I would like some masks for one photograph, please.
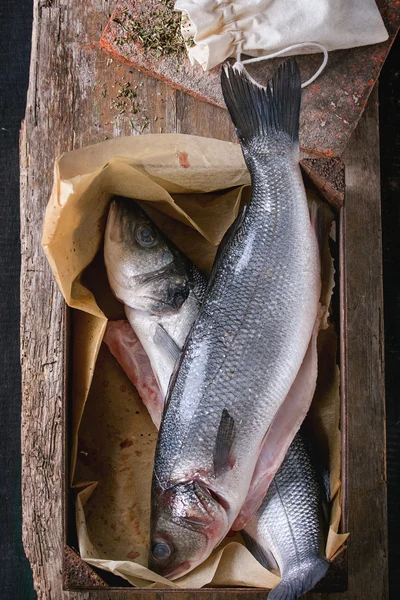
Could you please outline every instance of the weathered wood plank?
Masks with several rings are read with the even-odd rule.
[[[349,143],[344,157],[346,186],[345,206],[342,221],[343,235],[345,239],[345,274],[343,322],[347,368],[344,383],[346,389],[347,403],[346,414],[342,417],[346,421],[348,445],[346,449],[349,529],[351,533],[349,540],[349,598],[355,600],[374,597],[384,600],[388,597],[386,459],[383,333],[382,242],[381,225],[378,108],[377,86],[371,97],[367,108]]]
[[[341,155],[359,119],[398,29],[400,18],[399,4],[392,0],[378,0],[378,4],[390,37],[383,43],[338,51],[330,53],[328,66],[317,82],[303,90],[302,130],[300,134],[300,142],[303,148],[308,149],[313,156],[328,157]],[[198,65],[191,65],[188,58],[179,60],[179,69],[175,57],[144,53],[142,44],[126,31],[134,24],[140,23],[144,32],[149,28],[149,14],[158,22],[163,20],[156,16],[160,6],[156,0],[119,0],[103,33],[100,44],[109,54],[119,60],[139,69],[145,73],[169,82],[172,86],[224,108],[218,67],[205,73]],[[251,74],[260,82],[265,82],[271,77],[280,59],[275,59],[249,66]],[[302,55],[298,59],[304,82],[316,71],[321,61],[320,56]],[[234,11],[232,17],[234,24],[240,26],[234,19]],[[223,21],[223,12],[219,18]],[[174,42],[179,46],[179,39]]]
[[[170,132],[187,130],[183,124],[192,118],[197,134],[226,138],[227,122],[225,112],[214,107],[215,117],[205,113],[203,103],[196,103],[187,110],[181,95],[177,107],[177,94],[163,83],[153,80],[116,63],[110,63],[96,45],[108,17],[109,3],[105,0],[91,0],[83,4],[77,0],[35,0],[30,79],[25,120],[21,133],[21,343],[22,383],[22,455],[23,543],[32,567],[38,597],[55,599],[63,597],[61,576],[63,547],[62,532],[62,447],[61,414],[65,356],[66,308],[40,247],[40,242],[44,210],[51,191],[54,158],[63,152],[101,141],[106,137],[135,133],[130,121],[140,129],[143,116],[150,123],[143,132]],[[128,110],[118,116],[118,92],[127,81],[136,90],[138,113]]]
[[[61,520],[61,423],[60,418],[63,387],[63,343],[65,332],[65,310],[61,296],[54,282],[39,245],[44,206],[50,190],[51,178],[51,165],[56,147],[59,143],[58,127],[49,127],[52,116],[59,106],[60,89],[50,92],[49,103],[45,102],[46,93],[41,66],[45,54],[47,64],[50,59],[49,38],[42,39],[42,32],[36,27],[33,37],[30,78],[26,116],[21,133],[21,354],[22,376],[22,483],[23,543],[33,571],[34,584],[40,598],[60,597],[60,577],[62,546],[60,526]],[[43,9],[36,3],[33,16],[37,25]]]
[[[62,152],[118,135],[134,133],[147,119],[149,124],[143,131],[193,133],[234,140],[233,130],[225,111],[197,101],[115,63],[110,64],[96,45],[110,9],[106,0],[35,0],[31,68],[26,117],[21,134],[21,349],[23,408],[22,413],[23,543],[32,567],[39,599],[69,598],[73,600],[113,598],[117,600],[131,596],[132,592],[63,592],[61,575],[63,550],[62,529],[62,436],[61,425],[63,382],[65,369],[66,309],[40,247],[40,240],[44,209],[50,193],[54,158]],[[377,592],[374,597],[386,598],[376,582],[373,588],[370,573],[381,573],[380,588],[384,589],[385,567],[385,541],[372,551],[384,526],[384,481],[380,479],[383,467],[382,357],[379,353],[381,296],[378,145],[376,134],[376,110],[372,109],[354,137],[347,158],[350,171],[345,226],[350,242],[347,250],[348,272],[347,284],[349,357],[363,356],[347,373],[349,401],[349,466],[351,531],[351,586],[349,595],[340,595],[340,599],[362,597],[362,581]],[[116,118],[120,89],[128,82],[136,89],[138,109],[136,116],[128,107]],[[178,600],[177,593],[153,592],[136,594],[136,598]],[[230,598],[261,600],[266,592],[248,591],[230,594]],[[203,591],[203,600],[227,597],[225,592]],[[372,174],[366,190],[363,172],[367,167]],[[369,514],[375,518],[367,528],[361,529]],[[187,600],[197,594],[187,592],[178,599]],[[363,321],[370,324],[364,335],[360,334]],[[377,506],[372,511],[371,490],[375,495]],[[327,596],[313,594],[310,598],[321,600]],[[362,158],[360,165],[354,158],[356,151]],[[369,247],[368,236],[373,236],[374,246]],[[365,430],[371,434],[371,441],[366,442]],[[362,290],[362,297],[357,299],[358,290]]]

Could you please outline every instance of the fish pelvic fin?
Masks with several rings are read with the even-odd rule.
[[[282,138],[284,133],[292,143],[297,143],[299,138],[299,126],[301,95],[301,82],[299,68],[294,58],[285,62],[278,68],[270,82],[265,87],[260,85],[251,78],[243,67],[224,65],[221,72],[221,83],[224,99],[232,120],[235,126],[239,140],[245,147],[255,138],[263,137],[268,138]]]
[[[291,575],[284,576],[276,588],[272,590],[268,596],[268,600],[297,600],[305,593],[313,589],[316,584],[324,577],[329,567],[329,561],[321,557],[314,560],[310,566],[301,573],[297,571]]]
[[[278,565],[271,551],[266,547],[264,547],[260,544],[248,533],[244,529],[240,532],[247,548],[258,562],[264,567],[269,570],[274,569],[279,569]]]

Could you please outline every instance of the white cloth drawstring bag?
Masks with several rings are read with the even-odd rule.
[[[255,57],[282,50],[290,46],[312,41],[320,44],[329,51],[367,45],[385,41],[388,35],[379,11],[374,0],[176,0],[175,9],[183,12],[182,33],[187,39],[193,37],[195,45],[187,49],[192,64],[197,62],[206,70],[213,68],[229,57],[240,57],[240,52]],[[321,51],[316,48],[301,46],[287,54],[301,54]]]

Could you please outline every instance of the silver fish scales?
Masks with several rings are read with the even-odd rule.
[[[268,595],[271,600],[295,600],[314,587],[319,580],[325,575],[329,567],[329,562],[325,557],[326,531],[327,527],[323,512],[323,488],[308,448],[300,431],[292,443],[259,509],[246,526],[242,534],[249,549],[261,564],[269,569],[279,567],[283,581]],[[325,498],[326,504],[330,500]]]
[[[228,531],[243,505],[266,433],[293,384],[307,350],[317,317],[320,291],[320,275],[318,245],[310,220],[305,191],[299,167],[298,129],[300,100],[300,78],[296,63],[288,62],[280,69],[272,81],[272,88],[254,85],[244,74],[228,68],[222,80],[225,100],[237,130],[252,181],[251,201],[228,232],[214,266],[204,302],[187,340],[176,375],[171,384],[156,451],[152,497],[152,551],[150,567],[173,579],[190,570],[205,559]]]

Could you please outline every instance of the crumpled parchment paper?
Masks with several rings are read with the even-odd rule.
[[[109,201],[116,194],[138,200],[156,223],[193,262],[205,272],[209,272],[218,246],[225,232],[237,215],[241,204],[249,195],[249,176],[238,145],[207,138],[177,134],[160,134],[115,139],[62,155],[55,163],[54,185],[45,216],[42,245],[66,302],[75,309],[73,313],[71,470],[71,486],[77,490],[76,521],[81,557],[90,564],[121,576],[135,586],[150,587],[195,588],[210,584],[217,586],[244,586],[274,588],[279,582],[279,576],[263,568],[246,549],[239,534],[225,540],[204,563],[187,575],[172,583],[147,569],[150,505],[150,485],[157,432],[135,389],[102,341],[108,318],[123,318],[123,307],[113,296],[108,284],[102,256],[102,242]],[[337,533],[341,514],[340,491],[339,372],[336,363],[336,334],[327,317],[333,282],[333,265],[326,240],[324,255],[322,304],[327,308],[318,342],[320,370],[315,398],[310,414],[310,423],[317,428],[316,437],[330,470],[332,506],[331,525],[326,548],[327,558],[333,558],[347,536]],[[327,221],[333,219],[327,210]]]

